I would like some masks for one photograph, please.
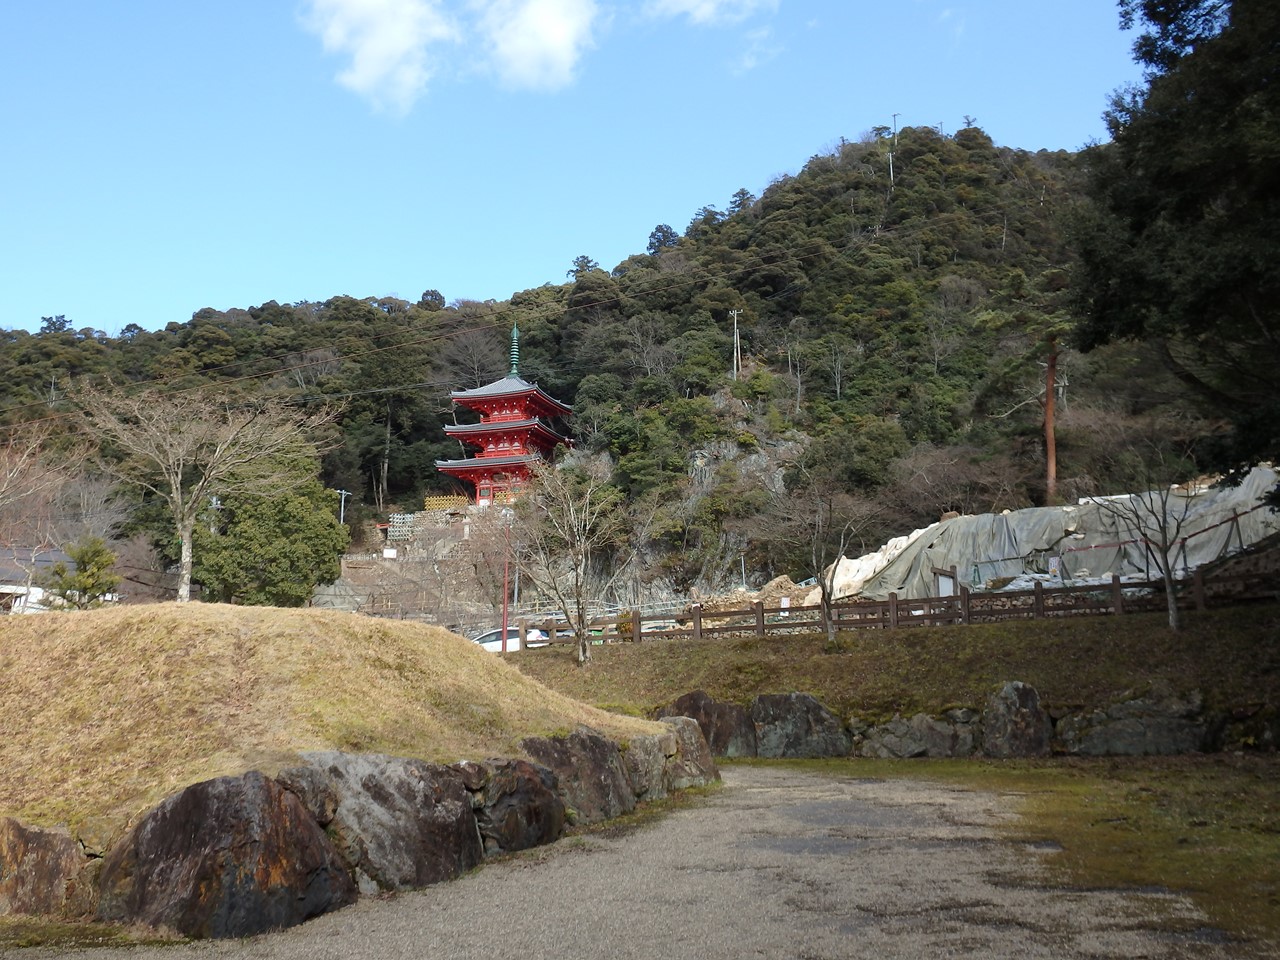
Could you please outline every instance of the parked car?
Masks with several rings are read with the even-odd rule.
[[[546,645],[546,635],[541,630],[532,629],[522,638],[520,628],[515,625],[508,625],[506,652],[516,651],[525,648],[534,648]],[[502,639],[502,628],[498,627],[489,630],[475,637],[473,641],[489,652],[503,652]]]

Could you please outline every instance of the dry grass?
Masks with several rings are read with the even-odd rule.
[[[640,715],[700,688],[719,700],[748,704],[760,693],[808,692],[841,716],[856,714],[873,718],[927,712],[937,714],[954,705],[981,707],[1000,682],[1017,679],[1035,685],[1044,704],[1063,710],[1104,706],[1139,694],[1202,692],[1209,708],[1256,706],[1272,710],[1280,706],[1280,604],[1256,605],[1188,614],[1183,631],[1171,634],[1162,614],[1008,622],[984,625],[845,632],[834,645],[817,635],[758,638],[654,639],[593,648],[593,662],[579,670],[567,648],[546,648],[508,655],[528,675],[565,694],[607,708]]]
[[[166,604],[45,616],[0,618],[0,813],[38,824],[66,823],[89,833],[111,835],[166,794],[198,780],[256,769],[270,773],[295,761],[299,751],[329,748],[413,756],[435,761],[519,755],[518,742],[524,736],[564,732],[583,722],[620,738],[655,729],[647,722],[606,714],[547,689],[473,644],[442,629],[331,612],[232,607],[208,604]]]

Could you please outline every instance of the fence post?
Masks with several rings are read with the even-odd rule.
[[[970,592],[968,587],[964,586],[960,586],[959,591],[962,623],[966,625],[970,624],[971,611],[970,604]]]
[[[696,641],[702,638],[702,604],[695,604],[691,606],[692,619],[693,639]]]
[[[632,642],[639,643],[642,639],[642,623],[640,610],[635,609],[631,609],[631,624]]]
[[[1202,568],[1197,568],[1193,574],[1193,590],[1195,603],[1195,607],[1198,611],[1202,611],[1206,609],[1206,596],[1204,574]]]
[[[888,609],[889,617],[889,625],[892,630],[898,628],[898,600],[896,592],[891,592],[888,597],[889,605]]]
[[[765,624],[764,607],[763,602],[758,600],[753,605],[755,614],[756,634],[759,637],[765,637]]]
[[[1113,573],[1112,582],[1112,596],[1114,613],[1119,615],[1124,613],[1123,605],[1123,599],[1120,576]]]
[[[1044,618],[1044,599],[1043,586],[1041,582],[1037,580],[1033,585],[1033,619],[1040,619]]]

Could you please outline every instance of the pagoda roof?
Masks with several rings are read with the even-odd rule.
[[[536,454],[525,455],[477,457],[455,460],[438,460],[434,463],[438,469],[443,471],[456,470],[464,470],[487,469],[506,466],[521,466],[543,459]]]
[[[571,407],[552,397],[535,384],[525,380],[517,374],[509,374],[505,377],[476,388],[452,391],[450,395],[454,402],[481,401],[525,394],[533,394],[553,407],[566,414],[571,412]]]
[[[570,444],[569,439],[551,429],[541,420],[534,418],[515,420],[493,420],[470,424],[446,424],[444,430],[447,435],[465,437],[473,435],[480,436],[507,431],[528,431],[540,434],[550,440]]]

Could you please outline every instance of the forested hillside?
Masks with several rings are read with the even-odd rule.
[[[322,485],[354,494],[345,507],[348,523],[417,508],[426,492],[450,489],[433,462],[459,453],[442,428],[453,417],[447,393],[504,375],[511,326],[520,328],[521,374],[576,408],[571,428],[580,452],[607,457],[613,481],[632,505],[646,505],[643,551],[654,569],[678,589],[715,586],[733,565],[758,582],[779,573],[808,574],[783,517],[796,500],[836,490],[861,506],[859,538],[868,545],[935,519],[944,511],[986,512],[1112,489],[1123,480],[1134,444],[1154,438],[1183,457],[1206,429],[1180,399],[1174,382],[1140,345],[1110,345],[1083,356],[1070,349],[1068,233],[1084,181],[1083,154],[1030,152],[996,145],[980,128],[968,127],[946,137],[931,128],[875,129],[853,141],[843,139],[755,195],[740,189],[725,204],[696,210],[683,231],[658,224],[643,251],[612,267],[579,256],[563,282],[520,292],[503,302],[446,302],[432,289],[416,301],[342,295],[321,301],[200,311],[157,332],[128,327],[117,338],[54,316],[36,333],[5,331],[0,349],[0,408],[7,423],[57,418],[71,409],[67,394],[86,384],[146,385],[170,394],[214,387],[244,396],[268,395],[302,407],[338,406],[337,432],[318,468]],[[1053,358],[1057,489],[1049,486],[1045,424],[1046,372]],[[146,512],[134,511],[124,528],[148,530]]]

